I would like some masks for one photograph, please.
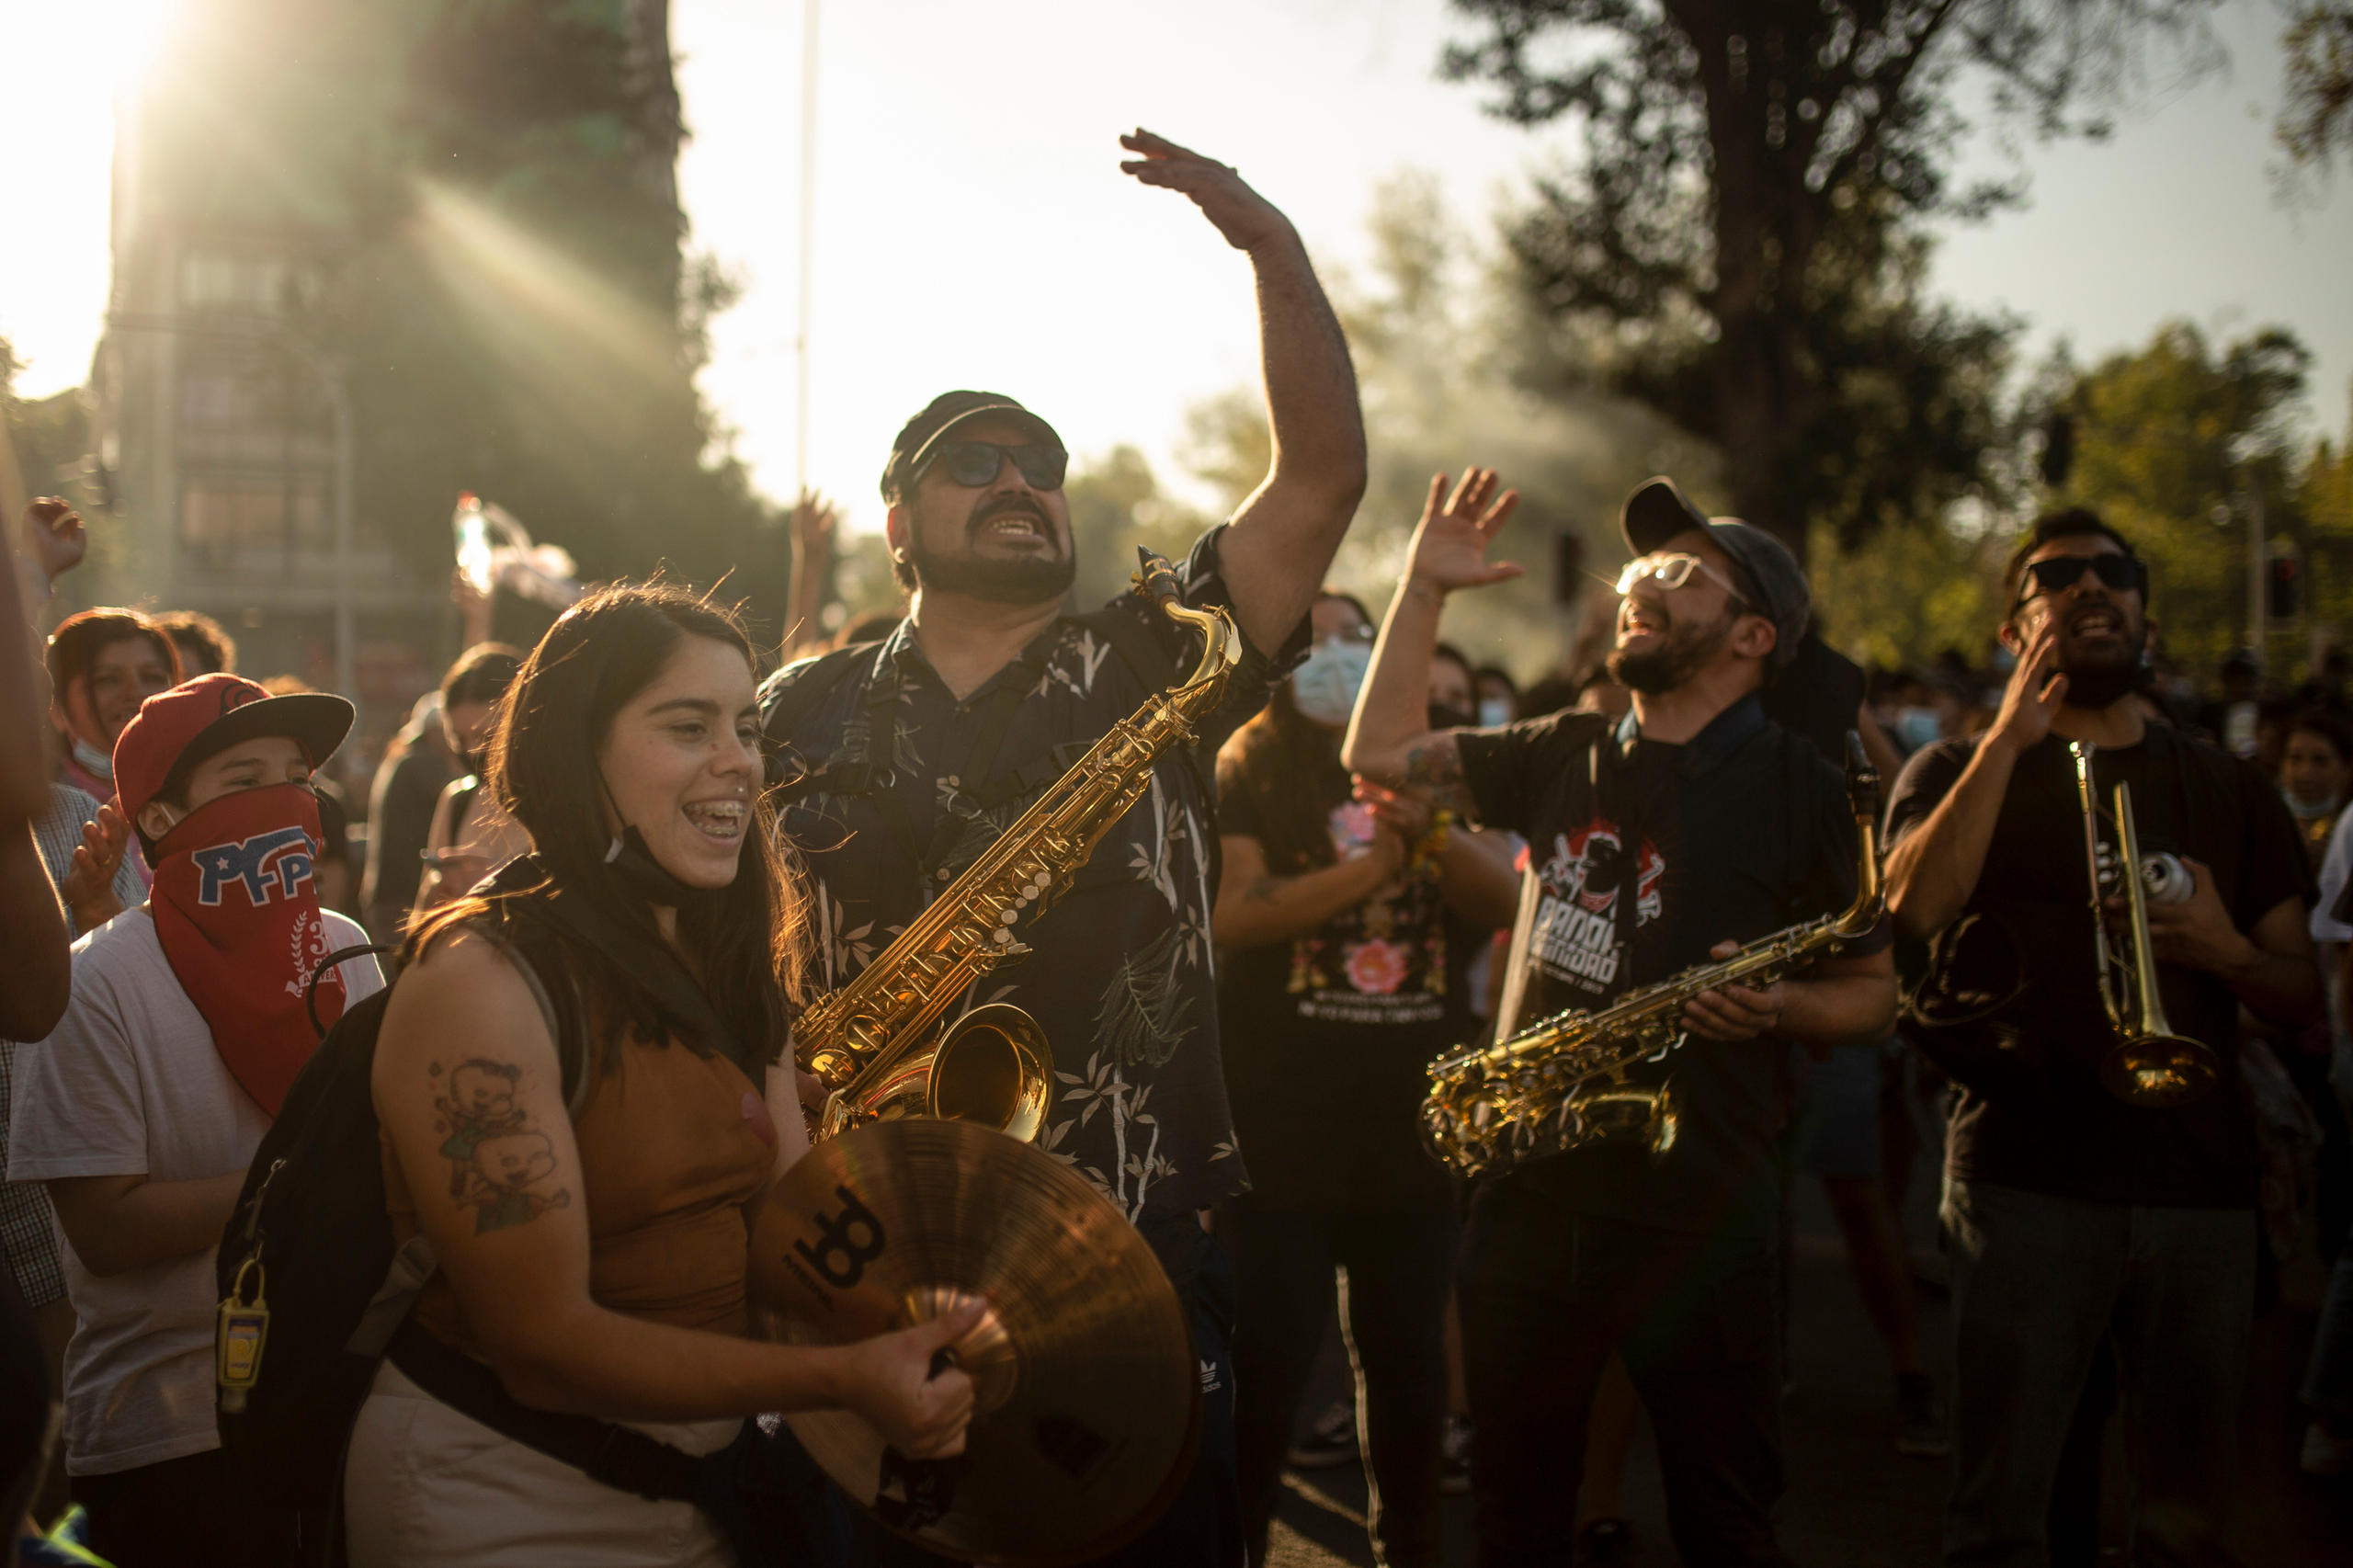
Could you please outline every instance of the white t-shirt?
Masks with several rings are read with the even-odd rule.
[[[196,1180],[245,1169],[272,1119],[244,1090],[217,1052],[210,1029],[170,968],[144,905],[106,924],[74,944],[72,1001],[50,1038],[17,1051],[6,1175],[14,1181],[142,1174],[156,1181]],[[67,1470],[76,1475],[109,1473],[215,1449],[213,1342],[217,1307],[213,1249],[103,1278],[89,1273],[60,1230],[58,1242],[66,1289],[78,1320],[65,1357]],[[381,973],[371,956],[339,965],[352,1003],[382,988]],[[330,950],[368,941],[355,922],[323,911]]]
[[[2334,907],[2353,870],[2353,833],[2347,824],[2353,824],[2353,808],[2348,808],[2338,819],[2328,843],[2319,874],[2318,898],[2309,916],[2309,932],[2314,942],[2353,942],[2353,927],[2335,919]]]

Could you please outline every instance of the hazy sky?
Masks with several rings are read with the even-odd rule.
[[[1460,222],[1484,233],[1495,204],[1563,135],[1522,132],[1480,115],[1481,90],[1436,80],[1438,50],[1465,28],[1438,0],[1197,0],[1180,10],[1097,0],[1007,0],[985,8],[939,0],[834,0],[821,18],[812,476],[865,527],[880,524],[874,483],[898,424],[938,390],[973,385],[1011,392],[1045,414],[1081,455],[1130,440],[1169,478],[1185,406],[1253,378],[1256,339],[1247,267],[1179,197],[1134,186],[1118,172],[1118,132],[1140,123],[1231,162],[1290,215],[1326,269],[1363,264],[1363,220],[1377,183],[1407,165],[1441,176]],[[2341,175],[2315,206],[2291,213],[2273,199],[2268,126],[2279,89],[2278,13],[2267,0],[2235,0],[2222,25],[2232,68],[2187,88],[2158,85],[2107,144],[2027,149],[2032,205],[1951,236],[1938,264],[1938,287],[1962,301],[2025,315],[2036,353],[2064,335],[2082,361],[2141,342],[2167,316],[2185,315],[2225,337],[2273,321],[2293,327],[2315,351],[2313,427],[2343,435],[2353,353],[2353,179]],[[707,387],[764,490],[784,498],[794,482],[793,355],[801,20],[791,0],[674,0],[675,38],[691,141],[680,172],[697,245],[738,271],[745,299],[717,323]],[[19,385],[36,395],[82,380],[105,299],[108,74],[166,0],[0,1],[0,59],[49,65],[12,73],[12,119],[43,132],[17,138],[7,173],[14,210],[46,238],[0,246],[0,327],[31,365]]]

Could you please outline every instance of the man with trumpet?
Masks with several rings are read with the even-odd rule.
[[[1890,808],[1887,885],[1899,932],[1938,941],[1915,1011],[1922,1044],[1961,1085],[1949,1137],[1944,1220],[1954,1260],[1956,1483],[1945,1529],[1949,1564],[2047,1562],[2047,1511],[2070,1420],[2104,1344],[2113,1345],[2141,1509],[2217,1517],[2227,1500],[2255,1287],[2256,1172],[2253,1129],[2234,1061],[2238,1006],[2285,1026],[2315,1017],[2322,996],[2304,923],[2313,886],[2300,838],[2278,792],[2251,767],[2149,720],[2141,700],[2148,570],[2126,538],[2085,509],[2042,517],[2018,544],[2003,579],[2009,611],[1998,635],[2017,662],[1996,719],[1982,736],[1928,746],[1907,766]],[[2120,862],[2128,838],[2176,887]],[[1967,1017],[1919,1002],[1968,994]]]
[[[1609,1096],[1636,1124],[1482,1180],[1472,1203],[1458,1280],[1473,1435],[1472,1477],[1482,1568],[1533,1568],[1573,1561],[1588,1410],[1610,1354],[1620,1352],[1654,1420],[1677,1549],[1691,1563],[1780,1564],[1771,1514],[1782,1487],[1770,1148],[1789,1112],[1788,1043],[1824,1048],[1882,1039],[1894,1019],[1893,971],[1874,901],[1857,898],[1858,825],[1836,773],[1808,741],[1767,719],[1756,693],[1788,665],[1811,616],[1809,593],[1796,560],[1762,529],[1699,513],[1666,479],[1649,481],[1626,501],[1621,526],[1629,551],[1608,669],[1633,695],[1626,721],[1563,711],[1495,729],[1427,729],[1427,682],[1446,596],[1518,574],[1485,551],[1515,503],[1490,471],[1472,470],[1449,495],[1438,476],[1387,616],[1343,754],[1348,767],[1385,784],[1415,786],[1478,823],[1527,836],[1540,899],[1522,906],[1504,1031],[1572,1010],[1592,1014],[1651,983],[1689,974],[1694,994],[1662,1023],[1665,1058],[1633,1065]],[[1860,903],[1860,932],[1811,966],[1768,983],[1708,983],[1704,968],[1767,937]]]

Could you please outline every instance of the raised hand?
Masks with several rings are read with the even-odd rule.
[[[70,504],[57,496],[43,496],[29,502],[20,520],[20,536],[23,551],[51,583],[81,563],[87,551],[87,533],[82,520]]]
[[[1486,585],[1523,575],[1523,567],[1509,562],[1486,561],[1487,548],[1519,500],[1516,490],[1495,494],[1498,479],[1495,470],[1468,469],[1449,495],[1446,473],[1434,474],[1426,506],[1409,546],[1408,579],[1445,591]]]
[[[798,495],[790,517],[794,540],[813,561],[828,559],[837,529],[838,515],[835,507],[814,489],[803,489]]]
[[[2063,704],[2069,678],[2056,668],[2057,631],[2055,620],[2045,618],[2028,640],[2013,670],[1998,712],[1988,733],[1988,739],[2006,745],[2018,754],[2040,743],[2047,735],[2056,713]]]
[[[130,832],[128,821],[111,801],[101,805],[96,820],[83,824],[81,844],[74,850],[69,869],[59,884],[59,895],[73,914],[78,929],[85,932],[113,918],[123,908],[112,891],[114,881],[126,852]]]
[[[1120,164],[1121,170],[1144,184],[1176,190],[1194,202],[1233,247],[1245,251],[1293,235],[1290,222],[1280,211],[1244,182],[1235,169],[1140,128],[1119,138],[1123,147],[1142,156]]]

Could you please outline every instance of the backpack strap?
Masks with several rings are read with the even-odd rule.
[[[386,1358],[426,1393],[505,1437],[579,1471],[606,1485],[654,1501],[693,1501],[703,1460],[637,1430],[584,1415],[558,1414],[524,1405],[507,1392],[492,1368],[446,1345],[410,1323],[393,1335]]]

